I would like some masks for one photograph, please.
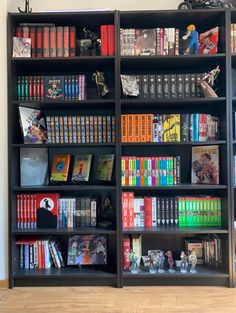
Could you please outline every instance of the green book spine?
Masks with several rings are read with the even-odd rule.
[[[25,99],[25,80],[23,75],[21,78],[21,100],[24,101]]]
[[[132,164],[132,168],[133,172],[132,177],[132,182],[133,184],[131,185],[136,186],[137,185],[136,180],[136,160],[137,162],[136,157],[133,157]]]
[[[144,160],[144,185],[147,186],[148,186],[148,160],[146,157]]]
[[[204,198],[203,203],[203,221],[202,219],[203,223],[203,226],[207,226],[207,200],[208,199]]]
[[[217,226],[222,226],[222,221],[221,206],[221,200],[222,199],[218,198],[217,203]]]
[[[217,202],[216,198],[212,198],[211,201],[211,226],[217,226]]]
[[[183,200],[182,198],[178,198],[178,217],[179,215],[178,219],[179,225],[181,228],[183,225]]]
[[[171,157],[169,161],[170,165],[170,184],[171,186],[174,185],[174,164],[173,157]]]
[[[133,174],[132,165],[133,167],[132,157],[129,157],[129,162],[128,160],[129,166],[129,186],[132,186],[133,182],[133,177],[132,179]]]
[[[185,225],[183,226],[191,226],[190,223],[190,198],[186,198],[185,201],[185,215],[184,213],[185,217]]]
[[[206,225],[204,226],[210,226],[211,224],[211,203],[209,198],[207,198],[206,203]]]
[[[29,96],[28,91],[29,87],[28,89],[29,85],[29,81],[28,83],[29,77],[27,76],[25,76],[25,100],[29,100]]]
[[[200,204],[201,200],[199,199],[195,199],[195,226],[200,226]]]
[[[17,83],[17,100],[21,100],[21,76],[18,76]]]
[[[196,220],[196,206],[197,200],[196,198],[192,198],[192,213],[191,211],[192,223],[191,221],[192,226],[196,226],[197,225]]]
[[[198,226],[204,226],[204,199],[201,199],[199,202],[199,222]]]

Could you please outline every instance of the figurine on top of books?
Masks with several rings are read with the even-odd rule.
[[[191,54],[191,49],[193,49],[193,54],[196,55],[198,54],[199,43],[198,40],[198,31],[197,33],[195,25],[192,24],[187,27],[187,33],[181,38],[184,40],[188,40],[186,39],[190,38],[190,41],[187,48],[185,49],[184,54],[187,55]]]

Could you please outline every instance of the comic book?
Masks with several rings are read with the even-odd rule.
[[[72,176],[72,180],[74,183],[79,182],[88,181],[89,179],[90,170],[91,166],[92,158],[92,154],[87,154],[89,155],[76,155]]]
[[[31,39],[29,38],[23,38],[13,37],[13,49],[12,56],[15,57],[31,57]]]
[[[51,176],[50,180],[53,182],[67,182],[68,178],[70,161],[71,155],[67,154],[65,155],[54,155],[53,158],[52,167]]]
[[[136,29],[135,32],[135,47],[134,45],[135,51],[135,55],[156,55],[156,46],[157,34],[157,30],[155,29]]]
[[[55,100],[59,101],[64,100],[64,76],[46,76],[45,75],[44,80],[45,99],[46,100]]]
[[[106,154],[104,155],[100,155],[99,158],[97,172],[97,179],[101,181],[111,181],[115,155],[113,154]]]
[[[199,54],[201,55],[214,54],[218,52],[218,43],[219,31],[219,27],[215,27],[199,35]]]

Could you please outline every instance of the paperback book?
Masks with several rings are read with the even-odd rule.
[[[64,100],[64,76],[45,76],[44,78],[45,82],[44,80],[45,87],[44,85],[45,91],[45,100]]]
[[[97,172],[97,179],[101,181],[111,181],[114,164],[115,155],[113,154],[107,154],[103,155],[100,155],[99,158]]]
[[[67,154],[65,155],[54,155],[52,164],[51,179],[50,177],[51,182],[67,182],[68,178],[69,170],[71,155]]]
[[[76,155],[72,176],[72,182],[76,183],[79,182],[87,182],[89,181],[89,177],[92,159],[92,154],[87,154],[89,155]]]

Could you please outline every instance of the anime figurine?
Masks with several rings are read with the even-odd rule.
[[[191,251],[191,252],[188,257],[189,264],[191,264],[191,267],[190,272],[193,273],[197,273],[197,270],[195,269],[197,262],[197,258],[196,253],[195,251]]]
[[[96,247],[95,251],[96,255],[96,264],[105,264],[106,254],[106,250],[101,239],[98,239],[96,243]]]
[[[204,77],[200,80],[198,84],[200,87],[205,97],[218,97],[216,93],[213,89],[212,87],[214,86],[215,81],[217,78],[220,72],[220,69],[218,65],[217,67],[210,71],[211,72],[206,73]]]
[[[180,269],[181,273],[187,273],[188,263],[188,258],[184,251],[181,251],[181,256],[180,254],[181,262],[180,261],[181,271]]]
[[[183,40],[187,40],[190,36],[190,42],[188,46],[184,52],[186,55],[190,54],[190,49],[193,48],[193,54],[196,55],[198,54],[199,43],[198,40],[198,31],[197,33],[195,25],[192,24],[187,27],[187,33],[182,38]]]
[[[131,273],[136,274],[140,271],[139,269],[138,262],[138,258],[139,260],[138,256],[136,256],[134,252],[133,253],[132,249],[129,255],[129,260],[131,263],[130,269]]]
[[[99,219],[98,225],[101,227],[106,228],[111,228],[113,227],[115,223],[114,210],[112,204],[111,196],[107,195],[105,199],[104,204],[100,206]]]
[[[153,254],[151,254],[153,253],[149,254],[149,271],[151,274],[155,274],[157,272],[156,267],[157,263],[156,265],[156,259],[155,259]]]
[[[172,252],[173,251],[169,250],[165,253],[165,257],[166,255],[168,259],[167,260],[169,266],[169,270],[167,270],[171,273],[175,273],[175,269],[173,268],[174,264],[174,260],[172,254]]]
[[[108,92],[109,94],[109,90],[105,82],[104,73],[103,73],[98,70],[95,70],[97,71],[93,74],[92,79],[95,80],[98,90],[98,93],[100,97],[104,97]]]
[[[97,34],[89,30],[87,30],[84,26],[83,30],[85,39],[90,40],[91,44],[91,46],[88,46],[88,49],[89,55],[94,55],[92,56],[99,55],[100,55],[101,45],[98,37]]]
[[[163,273],[165,272],[163,268],[164,267],[164,263],[165,259],[164,252],[160,250],[159,249],[157,256],[158,272],[159,273]]]

